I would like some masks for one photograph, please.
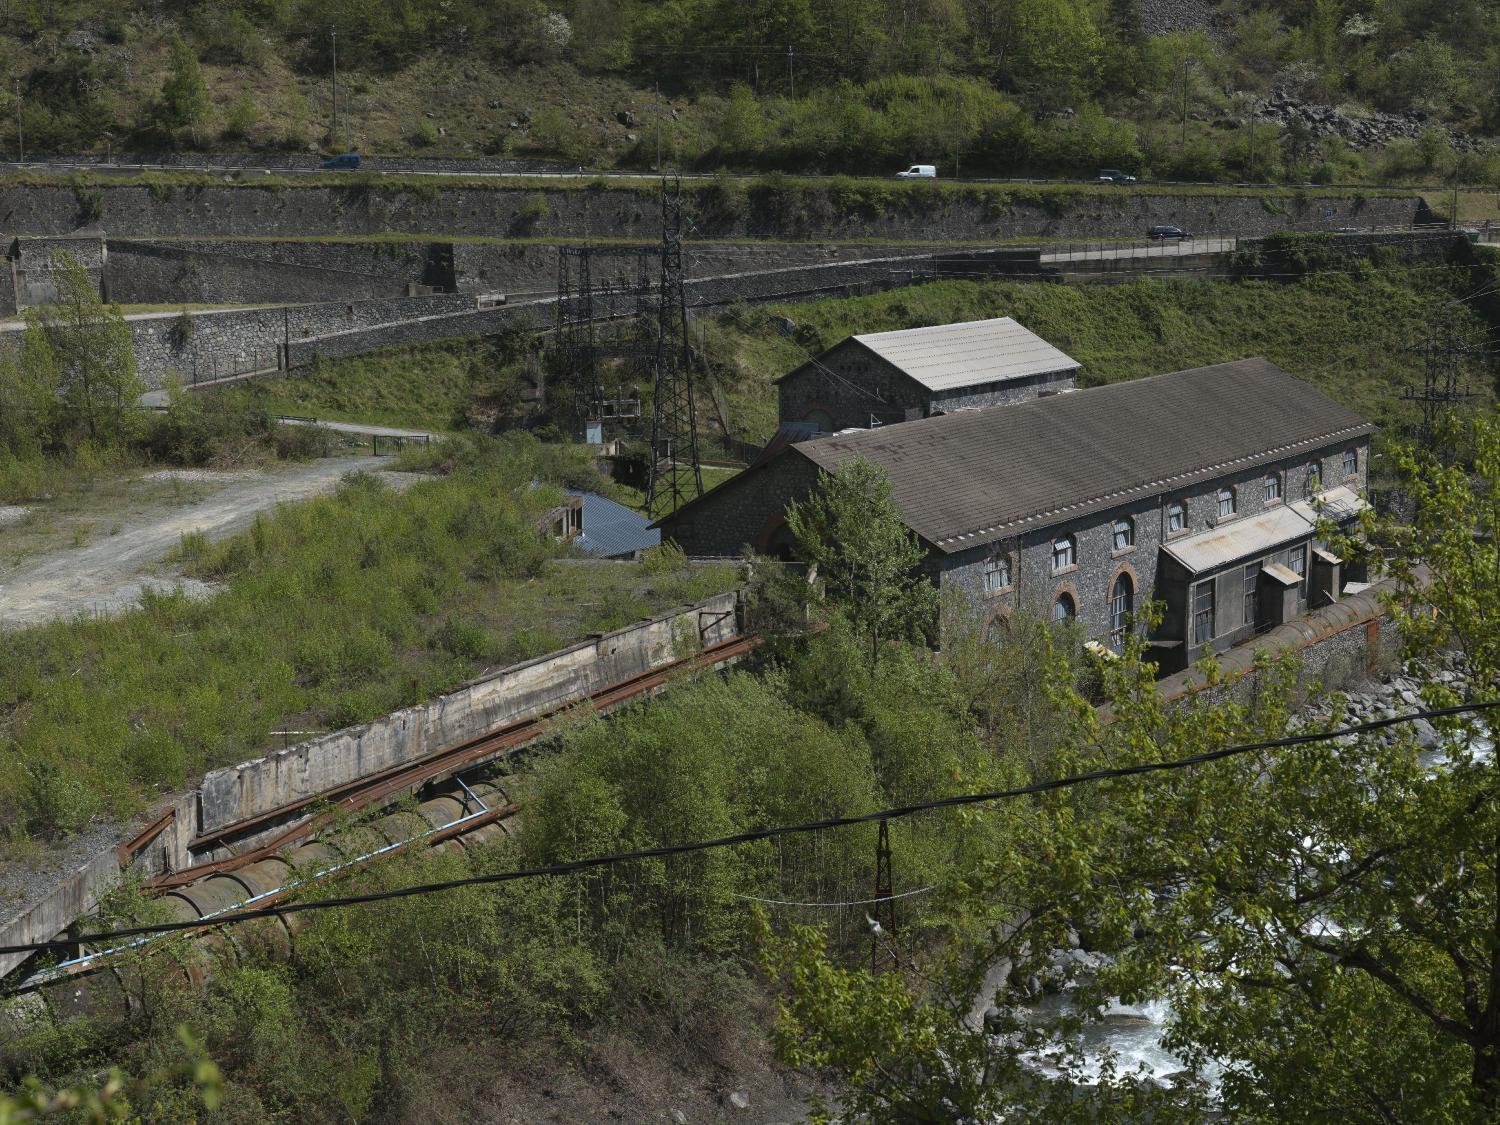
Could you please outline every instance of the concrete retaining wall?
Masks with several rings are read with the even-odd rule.
[[[660,667],[701,648],[739,636],[739,592],[732,591],[582,642],[534,660],[494,671],[448,694],[363,725],[325,735],[271,755],[207,774],[199,789],[174,800],[174,821],[139,854],[131,870],[144,876],[180,869],[196,860],[189,847],[197,837],[384,770],[472,740],[500,727],[584,698],[602,688]],[[113,846],[68,873],[47,896],[0,925],[0,945],[49,940],[98,906],[103,896],[120,882],[121,869]],[[26,960],[19,955],[0,955],[0,975]]]

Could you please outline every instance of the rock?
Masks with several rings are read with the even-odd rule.
[[[688,1117],[681,1109],[674,1109],[670,1111],[669,1116],[674,1125],[687,1125]]]
[[[728,1099],[729,1104],[734,1108],[740,1110],[744,1110],[748,1108],[750,1103],[748,1095],[741,1091],[734,1091],[729,1094]]]
[[[487,108],[493,110],[497,110],[501,108],[501,102],[496,99],[492,99],[487,102]]]
[[[791,318],[783,316],[774,317],[774,322],[779,332],[783,335],[789,336],[795,332],[797,328],[797,323]]]
[[[434,119],[435,115],[433,112],[429,111],[424,113],[424,116],[428,119]]]
[[[438,127],[437,131],[439,136],[447,136],[445,127]]]
[[[1003,1019],[1003,1012],[996,1007],[990,1006],[985,1009],[982,1017],[983,1025],[986,1031],[992,1034],[996,1034],[1002,1029]]]
[[[634,128],[636,124],[636,119],[634,113],[629,110],[620,110],[615,113],[615,120],[622,126],[628,128]]]
[[[1432,723],[1425,719],[1418,719],[1411,724],[1412,732],[1418,743],[1423,749],[1428,750],[1439,749],[1442,745],[1442,738]]]
[[[636,143],[639,139],[638,135],[634,133],[628,133],[626,136],[626,140],[631,143]]]

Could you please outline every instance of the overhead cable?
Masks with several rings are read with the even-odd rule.
[[[255,920],[433,894],[452,889],[558,876],[624,863],[714,850],[768,839],[904,818],[928,811],[990,803],[1072,788],[1101,781],[1182,769],[1261,751],[1303,746],[1376,731],[1415,721],[1478,713],[1500,708],[1500,700],[1419,711],[1324,732],[1303,733],[1260,742],[1226,747],[1182,758],[1115,767],[1043,781],[1009,789],[957,795],[867,813],[757,829],[718,838],[601,855],[540,867],[513,870],[347,896],[290,903],[222,915],[206,926],[202,920],[167,922],[85,934],[65,939],[0,946],[0,954],[31,953],[140,935],[202,929]]]

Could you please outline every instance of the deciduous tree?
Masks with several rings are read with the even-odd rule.
[[[919,635],[930,626],[936,607],[936,590],[919,571],[925,551],[903,521],[893,497],[890,481],[881,467],[858,456],[841,464],[836,473],[824,474],[812,495],[805,501],[791,505],[786,522],[803,558],[818,569],[828,592],[870,644],[872,662],[877,661],[881,641]]]

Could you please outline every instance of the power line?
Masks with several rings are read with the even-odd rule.
[[[293,903],[227,914],[206,925],[201,919],[124,928],[49,941],[0,946],[0,954],[29,953],[142,935],[201,929],[310,911],[329,909],[432,894],[452,889],[558,876],[622,863],[715,850],[768,839],[904,818],[930,811],[989,803],[1062,790],[1107,780],[1182,769],[1260,751],[1307,745],[1380,730],[1417,720],[1450,717],[1500,708],[1500,700],[1416,712],[1324,732],[1292,735],[1261,742],[1227,747],[1177,759],[1108,768],[1003,790],[958,795],[867,813],[753,830],[715,839],[614,853],[540,867],[502,872],[342,897]]]

